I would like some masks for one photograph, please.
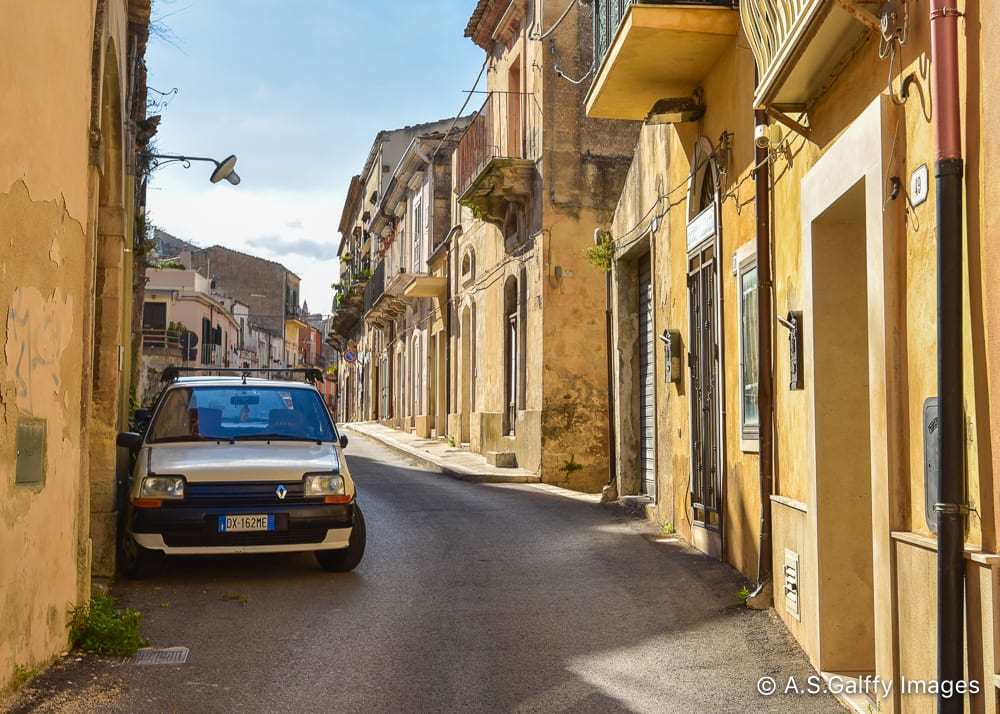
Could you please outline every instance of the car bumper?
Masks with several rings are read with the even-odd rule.
[[[129,507],[129,531],[139,546],[169,554],[209,554],[295,552],[348,548],[353,523],[353,505],[310,504],[280,508],[267,507],[211,508],[174,505],[156,509],[138,509]],[[275,530],[230,533],[218,531],[219,516],[264,513],[274,516]]]

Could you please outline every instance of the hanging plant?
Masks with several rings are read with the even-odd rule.
[[[589,262],[596,268],[605,272],[610,271],[611,269],[615,251],[615,245],[610,233],[603,230],[600,234],[600,239],[592,246],[588,248],[586,252]]]

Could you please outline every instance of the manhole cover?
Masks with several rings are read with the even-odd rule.
[[[168,648],[141,648],[131,660],[132,664],[141,665],[176,665],[186,663],[189,655],[189,649],[185,647],[172,647]]]

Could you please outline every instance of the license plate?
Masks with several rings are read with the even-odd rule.
[[[218,532],[224,532],[275,531],[275,516],[267,514],[241,514],[239,515],[220,515],[218,518]]]

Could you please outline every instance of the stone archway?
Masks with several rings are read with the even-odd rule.
[[[110,576],[114,574],[118,519],[116,476],[119,468],[116,436],[122,425],[122,366],[127,333],[126,284],[127,268],[126,264],[127,226],[124,189],[125,175],[122,96],[117,53],[110,39],[103,53],[103,68],[101,74],[98,129],[99,147],[96,153],[96,184],[91,203],[96,219],[91,222],[93,233],[93,322],[89,345],[91,350],[90,399],[87,405],[88,465],[90,488],[90,531],[93,575]]]

